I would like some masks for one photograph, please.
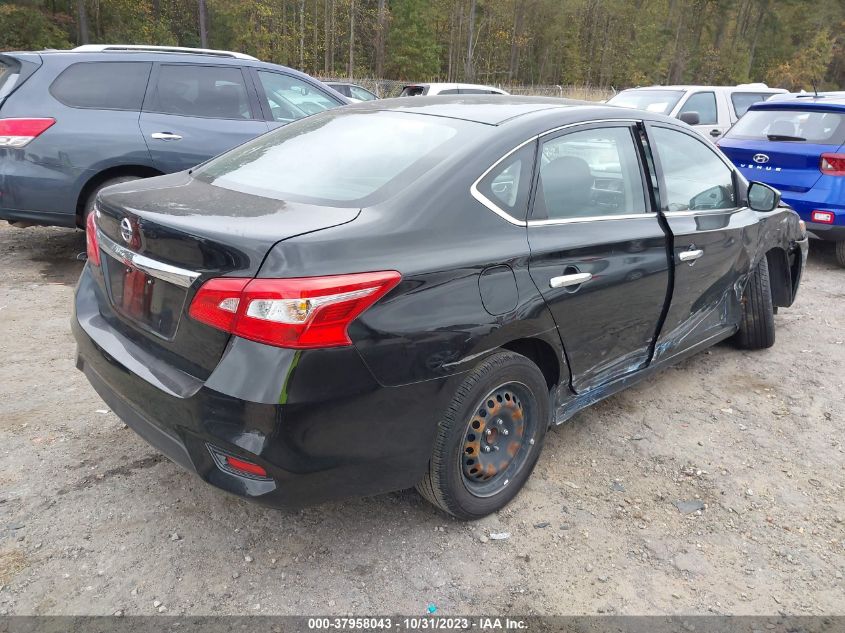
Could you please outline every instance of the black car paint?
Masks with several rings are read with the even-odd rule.
[[[437,423],[467,371],[494,351],[505,347],[531,356],[545,372],[558,424],[581,409],[737,331],[740,299],[751,268],[770,251],[781,249],[789,264],[789,292],[776,293],[781,306],[793,303],[806,253],[806,240],[791,209],[760,213],[741,208],[729,213],[693,213],[673,218],[659,208],[659,195],[643,177],[653,208],[644,220],[611,220],[546,226],[526,225],[527,216],[505,220],[470,195],[470,186],[493,163],[520,144],[555,128],[605,121],[645,128],[638,121],[655,121],[682,130],[682,125],[663,116],[599,106],[561,107],[561,100],[433,97],[383,101],[353,106],[349,110],[394,108],[433,116],[457,116],[482,122],[478,140],[389,200],[364,209],[302,208],[198,184],[186,174],[115,187],[101,197],[106,232],[113,235],[120,215],[136,218],[146,239],[156,231],[169,236],[159,244],[144,243],[156,257],[184,265],[185,252],[201,258],[195,267],[201,277],[188,292],[186,306],[201,281],[216,276],[302,277],[374,270],[399,270],[403,281],[351,325],[352,347],[320,350],[286,350],[223,335],[183,316],[187,339],[177,351],[152,341],[110,306],[101,272],[87,264],[77,290],[73,328],[79,347],[77,363],[109,406],[142,436],[178,462],[220,488],[274,506],[309,503],[343,496],[373,494],[412,486],[422,477],[431,454]],[[547,277],[561,273],[567,265],[614,272],[563,297],[539,291]],[[264,466],[272,481],[241,478],[215,467],[207,443]],[[678,262],[676,255],[693,238],[714,255],[691,266]],[[214,351],[200,362],[180,364],[173,359],[214,339]],[[201,193],[207,194],[186,211],[183,205]],[[606,358],[590,364],[596,350]]]

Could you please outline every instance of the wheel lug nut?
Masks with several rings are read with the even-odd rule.
[[[500,447],[498,445],[494,445],[493,448],[496,451],[500,450]]]
[[[502,426],[503,422],[503,420],[501,419],[497,419],[496,423],[498,426]]]
[[[485,434],[489,436],[490,435],[492,434],[492,429],[486,429]]]
[[[483,448],[484,452],[490,452],[491,450],[490,446],[484,446]]]
[[[502,431],[502,435],[507,436],[509,435],[509,431],[507,429],[503,429]]]

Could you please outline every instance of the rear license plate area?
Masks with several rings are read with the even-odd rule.
[[[146,330],[166,339],[172,339],[175,335],[184,304],[186,293],[183,288],[154,277],[141,270],[106,253],[103,262],[107,287],[112,305],[116,312],[141,326]]]

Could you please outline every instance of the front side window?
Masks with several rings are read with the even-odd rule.
[[[65,105],[78,108],[140,111],[151,68],[151,62],[85,62],[71,65],[62,72],[51,85],[50,92],[56,99]]]
[[[364,101],[374,100],[377,99],[376,95],[364,89],[357,86],[349,86],[349,90],[350,94],[348,96]]]
[[[715,152],[702,141],[682,132],[656,126],[651,132],[653,140],[663,173],[666,190],[661,193],[661,199],[670,211],[728,209],[736,207],[736,201],[732,171],[719,157]]]
[[[338,107],[342,104],[310,84],[300,79],[285,74],[263,71],[257,71],[259,76],[272,117],[274,121],[288,122]]]
[[[470,140],[485,132],[487,127],[473,122],[389,111],[363,111],[336,109],[297,121],[247,143],[209,162],[193,172],[197,179],[222,188],[280,200],[344,207],[367,206],[409,187],[430,169],[453,156]]]
[[[715,93],[711,92],[701,92],[691,95],[679,111],[679,115],[688,112],[695,112],[699,114],[699,125],[716,125],[718,121],[717,109]]]
[[[543,143],[540,155],[540,173],[532,216],[534,220],[572,218],[643,213],[647,210],[640,167],[631,131],[629,127],[611,127],[572,132]]]
[[[187,64],[166,64],[161,66],[155,85],[150,109],[156,112],[186,116],[223,119],[246,120],[252,119],[252,114],[241,68],[221,66],[202,66]]]

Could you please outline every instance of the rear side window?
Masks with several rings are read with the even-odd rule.
[[[750,110],[726,133],[726,138],[769,141],[781,141],[830,145],[842,145],[845,141],[845,113],[811,110]]]
[[[743,93],[735,92],[731,94],[731,100],[735,113],[738,118],[744,115],[752,104],[764,101],[771,97],[772,93]]]
[[[243,145],[211,161],[193,172],[197,179],[225,189],[276,199],[342,207],[367,206],[411,186],[422,174],[451,157],[487,127],[472,122],[388,111],[360,111],[336,109],[293,122]]]
[[[512,216],[520,220],[524,220],[530,189],[530,185],[536,150],[535,143],[528,143],[493,168],[478,184],[477,188],[480,193],[497,207]]]
[[[288,122],[337,107],[341,104],[312,85],[298,78],[283,74],[272,72],[258,71],[258,73],[271,114],[274,121]]]
[[[253,118],[242,72],[239,67],[221,66],[202,66],[186,64],[161,65],[155,84],[150,107],[152,111],[169,114],[208,118],[247,120]]]
[[[715,93],[711,92],[700,92],[691,95],[679,111],[679,115],[688,112],[697,112],[699,116],[699,125],[714,125],[718,123],[717,109]]]
[[[572,132],[543,143],[540,155],[540,172],[532,217],[536,219],[564,219],[642,213],[646,212],[646,205],[640,167],[630,129],[626,127],[611,127]]]
[[[0,98],[8,94],[14,85],[20,69],[20,64],[8,59],[0,59]]]
[[[74,64],[65,69],[56,79],[50,87],[50,92],[58,101],[70,107],[83,108],[140,111],[151,68],[151,62],[85,62]]]

